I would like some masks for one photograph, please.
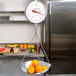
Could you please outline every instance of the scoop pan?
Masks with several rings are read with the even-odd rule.
[[[42,61],[39,60],[39,66],[41,66],[45,65],[47,68],[47,69],[39,73],[33,73],[36,74],[41,74],[45,73],[50,69],[51,65],[52,64]],[[33,61],[25,61],[27,62],[23,62],[21,66],[21,70],[27,74],[29,74],[27,71],[27,69],[31,63]]]

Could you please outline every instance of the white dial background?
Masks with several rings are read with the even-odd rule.
[[[33,23],[39,23],[43,21],[45,19],[46,15],[45,5],[41,2],[39,1],[34,1],[32,2],[27,6],[26,11],[26,15],[29,21]],[[33,12],[33,10],[34,10],[34,11]],[[36,11],[36,12],[35,13],[35,11]]]

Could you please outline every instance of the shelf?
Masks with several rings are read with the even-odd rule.
[[[40,54],[34,53],[29,53],[27,49],[25,52],[21,52],[20,49],[18,54],[14,54],[12,51],[10,54],[8,53],[9,54],[5,53],[4,52],[3,56],[24,56],[26,53],[26,57],[38,57],[39,54],[39,57],[44,57],[44,55],[42,51],[40,51]],[[2,56],[2,55],[1,54],[1,56]]]
[[[9,12],[11,13],[0,13],[0,17],[4,17],[11,16],[20,16],[18,15],[23,16],[24,16],[24,13],[13,13]]]
[[[15,21],[13,22],[18,21],[28,21],[26,17],[23,15],[18,16],[20,15],[16,16],[11,16],[9,17],[9,21]]]
[[[0,13],[0,23],[3,22],[1,23],[5,22],[3,23],[8,22],[6,23],[13,22],[27,22],[28,20],[24,14],[25,13]]]

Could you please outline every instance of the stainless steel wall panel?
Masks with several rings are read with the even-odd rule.
[[[55,34],[76,34],[76,2],[61,2],[55,1],[57,2],[51,2],[51,7],[52,5],[51,9],[52,15],[51,14],[52,20],[52,31],[51,32]]]
[[[48,17],[45,19],[47,19],[46,23],[45,34],[46,32],[45,40],[46,42],[44,43],[48,45],[45,46],[48,47],[46,46],[50,47],[50,52],[51,58],[50,56],[51,64],[52,64],[51,71],[49,71],[53,74],[64,74],[62,73],[69,74],[74,74],[72,73],[76,74],[76,60],[75,62],[76,58],[76,1],[70,2],[69,1],[65,2],[61,0],[62,1],[50,1],[50,9],[48,9],[49,13],[48,12]],[[47,40],[48,36],[50,37],[50,40]],[[49,30],[49,32],[46,31]],[[49,28],[47,27],[50,26]],[[50,27],[50,31],[49,29]],[[48,43],[50,44],[47,44]],[[48,53],[49,55],[49,52]]]
[[[76,1],[72,2],[67,1],[69,2],[54,1],[49,2],[51,3],[51,7],[49,8],[51,8],[50,21],[50,44],[51,42],[50,50],[52,47],[52,51],[55,50],[75,50],[76,48]]]

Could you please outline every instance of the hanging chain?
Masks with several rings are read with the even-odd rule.
[[[37,34],[37,24],[35,24],[35,33],[31,41],[32,44],[33,39],[36,38],[36,44],[38,40],[37,41],[38,37]],[[39,59],[39,53],[38,55],[38,61]]]
[[[44,54],[45,55],[48,62],[50,63],[50,62],[47,55],[43,46],[42,43],[41,43],[39,38],[37,34],[37,24],[35,24],[35,34],[39,41]],[[38,55],[38,61],[39,59],[39,53]]]
[[[36,43],[37,41],[37,37],[38,39],[37,34],[37,24],[35,24],[35,28],[36,38]],[[39,53],[38,55],[38,61],[39,59]],[[40,41],[40,40],[39,39],[39,41]]]
[[[31,44],[33,40],[37,33],[37,24],[35,24],[35,33],[31,41]]]

